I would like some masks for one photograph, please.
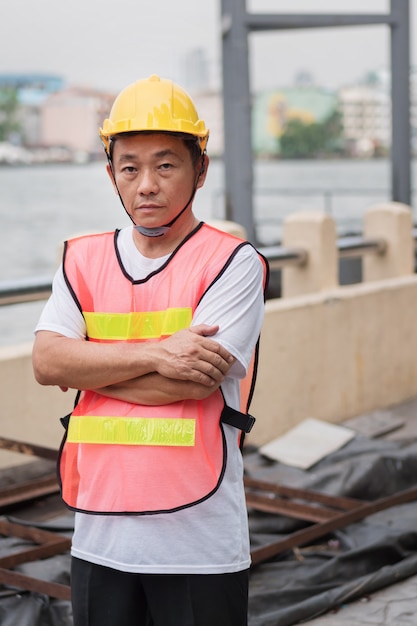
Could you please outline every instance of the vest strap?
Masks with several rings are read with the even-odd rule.
[[[234,427],[246,433],[250,432],[256,420],[253,416],[241,412],[236,410],[229,406],[225,405],[220,418],[221,422],[225,423]]]

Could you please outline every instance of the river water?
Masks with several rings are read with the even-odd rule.
[[[76,234],[121,228],[129,222],[106,174],[104,161],[85,165],[49,165],[29,167],[0,167],[0,213],[2,225],[0,232],[1,259],[0,282],[31,277],[51,277],[60,258],[62,241]],[[313,161],[269,161],[256,163],[254,171],[254,213],[259,241],[266,245],[280,241],[282,220],[294,211],[323,210],[333,215],[339,232],[362,231],[361,220],[366,209],[373,204],[389,199],[391,174],[389,160],[361,161],[357,160]],[[27,305],[3,307],[0,311],[0,345],[30,340],[33,326],[43,305],[39,302]],[[224,216],[223,200],[224,174],[222,161],[212,160],[204,189],[199,190],[194,205],[195,212],[200,219],[220,218]],[[417,161],[413,161],[413,186],[417,188]]]

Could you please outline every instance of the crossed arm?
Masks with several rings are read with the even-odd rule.
[[[184,399],[201,399],[211,394],[223,381],[235,359],[228,351],[212,338],[218,332],[218,327],[201,324],[178,332],[159,342],[103,344],[74,339],[49,331],[40,331],[36,334],[33,351],[33,365],[36,380],[43,385],[56,385],[62,388],[91,389],[108,396],[132,402],[152,405],[169,403]]]

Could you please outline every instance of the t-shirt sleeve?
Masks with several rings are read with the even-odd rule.
[[[35,333],[42,330],[46,330],[60,334],[70,338],[85,339],[86,335],[86,330],[84,318],[73,298],[64,279],[62,265],[57,271],[53,280],[52,293],[45,306],[35,329]]]
[[[235,357],[236,361],[230,370],[229,375],[236,378],[241,378],[245,376],[252,357],[255,346],[259,337],[264,316],[263,265],[256,251],[248,245],[240,249],[219,280],[215,281],[204,296],[196,310],[193,319],[193,325],[202,324],[219,325],[219,332],[213,338],[222,345]]]

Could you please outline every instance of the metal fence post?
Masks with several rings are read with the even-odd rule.
[[[248,240],[254,243],[256,238],[253,211],[253,169],[251,127],[251,105],[249,71],[248,31],[245,21],[246,9],[244,0],[222,0],[223,74],[224,139],[224,150],[226,218],[242,225],[245,229]]]
[[[390,30],[391,34],[391,74],[392,122],[392,200],[412,206],[411,191],[411,145],[410,110],[410,46],[409,23],[410,16],[409,5],[409,0],[391,0],[391,13],[392,21]]]

